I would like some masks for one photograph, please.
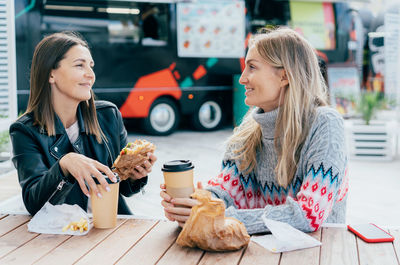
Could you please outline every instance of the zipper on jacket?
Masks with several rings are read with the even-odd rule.
[[[49,202],[52,197],[58,192],[56,191],[61,191],[63,186],[63,185],[67,182],[63,179],[58,185],[56,189],[52,194],[47,201]]]
[[[63,186],[66,182],[67,181],[63,180],[58,184],[57,189],[58,190],[60,190],[60,192]]]

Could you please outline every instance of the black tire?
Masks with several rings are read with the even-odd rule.
[[[174,101],[168,98],[160,98],[155,100],[152,105],[150,109],[148,117],[143,120],[143,126],[146,132],[152,135],[168,135],[172,133],[177,127],[179,123],[180,118],[178,109]]]
[[[223,113],[221,105],[219,102],[212,99],[206,99],[196,108],[195,112],[192,117],[192,124],[195,129],[202,131],[209,131],[217,129],[221,124],[223,120]]]

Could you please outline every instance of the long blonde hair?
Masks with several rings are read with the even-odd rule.
[[[27,108],[24,114],[32,113],[35,124],[46,130],[49,136],[55,135],[55,122],[54,118],[55,112],[51,100],[51,90],[49,82],[49,77],[52,69],[57,69],[61,60],[64,59],[65,55],[73,46],[80,45],[89,49],[87,42],[81,36],[74,32],[69,32],[65,32],[55,33],[45,37],[36,46],[32,60],[30,78],[30,94]],[[91,98],[86,101],[80,102],[80,106],[85,126],[86,134],[90,134],[95,135],[97,141],[101,143],[103,138],[105,138],[98,122],[93,91],[91,89]]]
[[[288,28],[279,28],[272,30],[266,30],[252,37],[249,47],[257,50],[265,62],[278,69],[284,69],[288,80],[288,86],[280,91],[283,98],[283,104],[279,107],[279,111],[275,126],[274,146],[277,152],[278,160],[275,169],[276,181],[282,186],[286,187],[292,181],[296,171],[301,149],[308,134],[316,107],[327,105],[326,85],[319,68],[318,60],[313,48],[304,38],[294,31]],[[250,109],[240,126],[234,129],[234,133],[228,140],[228,148],[232,147],[235,156],[232,158],[240,160],[239,169],[246,174],[253,171],[257,164],[256,159],[256,154],[260,150],[262,134],[260,126],[252,117],[252,109]]]

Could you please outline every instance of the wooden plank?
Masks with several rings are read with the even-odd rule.
[[[86,255],[82,259],[78,260],[77,264],[113,264],[150,230],[158,221],[146,220],[142,220],[130,219],[119,227],[118,229],[99,244]]]
[[[38,236],[39,234],[28,232],[27,224],[24,224],[19,227],[15,229],[1,237],[0,238],[0,259],[4,257],[7,254],[13,251],[27,242]]]
[[[182,264],[198,264],[198,263],[202,256],[204,252],[204,251],[197,248],[194,248],[182,247],[174,243],[171,248],[167,251],[157,264],[158,265]]]
[[[278,265],[281,255],[280,253],[275,253],[271,252],[263,247],[252,241],[250,241],[249,245],[248,245],[240,262],[240,265],[248,265],[261,264]]]
[[[217,265],[215,264],[222,265],[229,265],[238,264],[242,255],[245,249],[241,249],[236,251],[222,252],[206,252],[200,261],[199,265]]]
[[[117,227],[110,229],[100,229],[92,228],[87,235],[83,236],[74,236],[60,245],[38,261],[37,264],[54,264],[55,259],[57,261],[57,265],[68,264],[72,264],[87,253],[117,229],[121,225],[127,221],[127,219],[117,219]]]
[[[120,264],[132,264],[133,262],[137,264],[155,264],[163,255],[170,247],[175,241],[181,229],[179,229],[177,223],[173,222],[165,221],[160,221],[154,228],[120,259],[117,263]],[[181,261],[176,259],[174,264],[182,264]]]
[[[303,264],[308,265],[319,265],[320,249],[320,247],[315,247],[311,248],[296,250],[282,253],[282,255],[280,265],[290,265],[294,264],[299,265]],[[320,241],[321,237],[321,228],[317,231],[309,234],[311,236]]]
[[[389,242],[381,243],[366,243],[361,239],[357,237],[357,240],[359,255],[360,264],[362,265],[366,264],[371,265],[398,265],[396,255],[394,250],[393,243]]]
[[[397,260],[399,264],[400,265],[400,229],[390,229],[389,231],[390,233],[395,239],[393,243],[397,258]]]
[[[350,264],[348,265],[358,264],[358,258],[356,240],[355,235],[350,232],[344,228],[324,227],[322,233],[322,240],[320,264],[323,265],[333,265],[340,264],[345,265]]]
[[[0,220],[0,237],[14,229],[20,226],[30,220],[31,217],[28,215],[8,215],[8,216]]]
[[[33,263],[40,258],[66,240],[72,236],[68,235],[56,235],[40,234],[40,235],[15,250],[0,260],[0,263],[5,264],[29,264]]]

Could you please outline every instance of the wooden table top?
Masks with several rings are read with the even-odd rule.
[[[0,264],[78,264],[210,264],[214,265],[229,264],[251,265],[258,264],[281,265],[290,264],[322,265],[329,264],[336,265],[355,264],[400,265],[400,229],[393,229],[388,231],[397,239],[392,243],[367,243],[356,237],[344,227],[324,227],[311,235],[322,242],[323,246],[277,254],[270,252],[251,241],[247,248],[231,252],[208,252],[197,249],[183,248],[174,243],[180,231],[176,223],[163,221],[136,219],[118,219],[117,226],[113,229],[93,229],[85,236],[53,235],[30,233],[27,229],[27,224],[31,217],[26,215],[0,215]]]

